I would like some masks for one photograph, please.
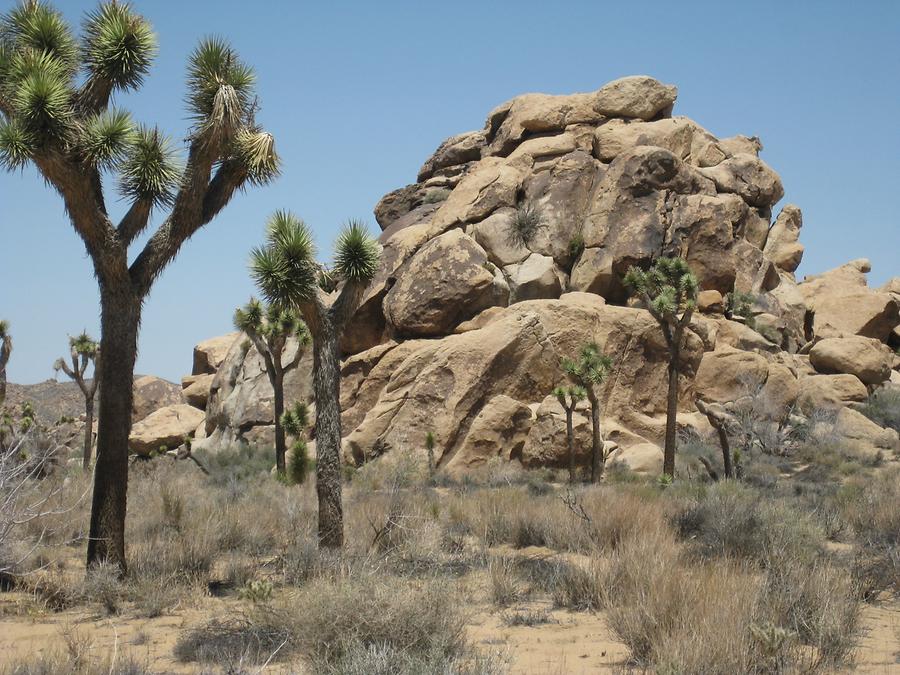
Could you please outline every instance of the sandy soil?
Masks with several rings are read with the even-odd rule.
[[[86,650],[101,657],[112,653],[127,654],[148,665],[156,673],[193,673],[201,670],[194,664],[179,663],[173,656],[173,648],[180,633],[189,626],[199,624],[209,617],[225,615],[238,609],[238,602],[229,599],[207,598],[199,601],[199,606],[176,609],[165,616],[152,619],[140,618],[128,609],[116,617],[82,610],[57,613],[37,611],[31,597],[20,593],[0,594],[0,667],[43,653],[67,653],[67,642],[76,650]],[[475,609],[469,628],[469,638],[482,648],[503,654],[509,659],[511,673],[540,675],[608,673],[627,666],[628,649],[616,641],[607,626],[603,614],[553,610],[547,601],[531,601],[518,604],[510,612],[547,612],[549,622],[533,626],[506,626],[504,620],[505,611],[483,606]],[[864,607],[863,621],[866,631],[859,648],[855,672],[877,674],[900,673],[900,600]],[[282,672],[284,667],[270,667],[265,672]]]

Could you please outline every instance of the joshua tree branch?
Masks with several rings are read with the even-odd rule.
[[[152,201],[140,199],[133,203],[117,227],[117,231],[123,247],[127,249],[134,240],[147,226],[152,209]]]

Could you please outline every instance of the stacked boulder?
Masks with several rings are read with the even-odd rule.
[[[867,261],[858,261],[798,284],[794,274],[802,258],[800,208],[787,204],[773,220],[773,208],[785,194],[780,178],[760,157],[761,141],[744,135],[720,140],[687,117],[671,117],[678,90],[644,75],[613,81],[595,92],[562,96],[526,93],[490,111],[484,128],[445,140],[419,171],[416,182],[386,195],[375,208],[383,249],[381,265],[343,341],[342,411],[346,461],[359,464],[394,448],[424,452],[425,433],[434,433],[441,467],[461,471],[497,456],[531,466],[562,464],[563,411],[550,393],[563,379],[558,363],[590,339],[600,343],[616,362],[604,394],[606,424],[621,460],[646,471],[658,470],[665,404],[666,352],[661,332],[647,311],[631,306],[621,280],[627,269],[666,255],[684,257],[700,279],[700,312],[689,330],[682,365],[682,425],[704,426],[705,418],[694,411],[694,396],[725,404],[753,391],[779,407],[838,406],[864,399],[873,388],[897,376],[898,359],[887,345],[898,346],[900,281],[877,291],[866,286]],[[264,441],[272,430],[271,393],[256,350],[233,336],[221,366],[202,386],[208,397],[205,430],[211,444]],[[311,398],[308,358],[290,378],[288,398]],[[725,297],[734,292],[753,295],[752,309],[741,317],[730,311]],[[587,433],[582,411],[576,417],[578,433]]]

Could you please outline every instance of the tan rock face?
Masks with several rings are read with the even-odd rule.
[[[782,210],[768,234],[765,244],[764,253],[775,265],[786,272],[793,273],[800,264],[804,250],[803,245],[799,243],[799,236],[802,225],[802,213],[797,206],[789,204]]]
[[[900,442],[897,431],[893,429],[884,429],[857,411],[849,408],[842,408],[838,413],[835,421],[834,430],[836,434],[852,444],[859,450],[871,452],[886,451],[890,452],[900,448]]]
[[[697,396],[706,401],[722,403],[735,401],[744,396],[750,395],[764,385],[768,377],[768,361],[758,354],[741,350],[728,346],[722,346],[711,352],[706,352],[702,358],[694,385]]]
[[[772,206],[783,197],[784,191],[780,178],[773,170],[755,155],[747,154],[736,154],[713,167],[700,169],[701,173],[714,181],[718,192],[737,194],[750,205],[763,208]]]
[[[234,332],[226,335],[213,338],[203,341],[194,347],[192,375],[206,374],[215,374],[223,362],[234,342],[240,337],[240,333]]]
[[[205,410],[209,397],[211,386],[215,376],[210,374],[202,374],[204,375],[189,376],[182,379],[182,395],[184,402],[201,410]]]
[[[133,392],[133,402],[132,421],[137,422],[144,419],[158,409],[181,402],[180,388],[175,384],[154,376],[141,376],[134,381]]]
[[[868,392],[865,385],[856,376],[847,374],[836,374],[834,375],[815,375],[801,378],[798,402],[803,410],[810,412],[818,410],[840,407],[852,402],[861,402],[867,398]]]
[[[603,86],[597,93],[593,104],[595,109],[606,117],[638,118],[644,120],[650,120],[660,115],[666,115],[671,109],[677,97],[677,87],[670,85],[665,85],[648,76],[632,76],[618,79]]]
[[[838,337],[846,335],[858,335],[886,341],[894,327],[900,324],[897,301],[890,293],[878,292],[868,288],[865,275],[871,269],[868,260],[861,259],[849,263],[826,273],[805,279],[798,287],[809,309],[815,312],[813,329],[817,337]]]
[[[495,285],[495,274],[489,269],[487,255],[476,241],[458,229],[454,229],[428,242],[411,258],[400,273],[398,281],[387,293],[384,300],[385,316],[396,334],[402,336],[426,336],[447,334],[459,323],[470,318],[487,307],[506,304],[509,291],[501,277]]]
[[[532,425],[532,413],[530,408],[521,402],[501,394],[490,399],[475,417],[458,449],[446,464],[448,470],[471,469],[484,464],[493,457],[500,457],[507,460],[521,458],[523,447]]]
[[[185,437],[193,434],[204,418],[204,413],[196,408],[186,404],[178,404],[162,408],[154,412],[144,419],[133,425],[131,434],[129,438],[129,449],[136,454],[145,455],[160,451],[163,446],[168,450],[174,449],[181,445]]]
[[[892,353],[884,344],[874,339],[857,336],[842,338],[827,338],[815,344],[809,352],[810,362],[820,373],[845,373],[857,376],[863,383],[872,385],[881,383],[890,377]]]

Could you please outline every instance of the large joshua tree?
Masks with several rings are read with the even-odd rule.
[[[578,402],[584,399],[586,395],[584,388],[578,385],[560,386],[554,389],[554,394],[565,412],[566,418],[566,425],[569,483],[575,483],[576,476],[575,444],[573,418],[574,412]]]
[[[32,163],[63,199],[71,224],[87,249],[99,287],[101,308],[101,380],[105,391],[100,401],[96,467],[87,558],[89,566],[107,560],[125,570],[124,533],[133,375],[142,305],[156,279],[192,235],[212,220],[241,188],[268,182],[278,173],[273,138],[255,123],[254,71],[221,39],[203,39],[189,57],[187,72],[187,101],[193,125],[186,138],[186,157],[180,162],[172,142],[157,128],[135,124],[127,111],[110,106],[113,94],[139,88],[149,70],[158,45],[149,23],[124,3],[109,0],[86,16],[79,40],[59,12],[40,0],[25,0],[0,19],[0,164],[11,171]],[[117,176],[118,190],[128,209],[118,224],[109,216],[104,178]],[[147,227],[152,212],[165,208],[161,223],[139,252],[128,250]]]
[[[247,335],[263,359],[269,381],[273,389],[273,400],[275,427],[276,470],[281,476],[286,474],[286,439],[283,421],[284,409],[284,379],[286,374],[297,367],[310,341],[310,336],[307,326],[297,315],[293,308],[274,305],[263,306],[259,301],[252,299],[249,303],[235,312],[234,321],[236,328]],[[297,350],[288,362],[283,361],[288,341],[292,337],[297,339]]]
[[[699,283],[686,261],[680,258],[663,257],[656,260],[647,272],[634,266],[630,268],[624,279],[626,285],[638,298],[660,325],[669,351],[667,409],[663,473],[670,478],[674,478],[676,446],[676,423],[678,399],[678,383],[680,354],[684,341],[685,329],[689,326],[696,304]]]
[[[7,380],[6,369],[13,347],[12,338],[9,331],[9,323],[5,320],[0,320],[0,408],[2,408],[6,396]]]
[[[252,251],[251,273],[269,304],[297,309],[305,320],[312,337],[314,357],[313,371],[316,408],[315,432],[316,444],[316,484],[318,500],[318,538],[321,546],[336,548],[343,547],[343,522],[342,499],[339,341],[378,268],[380,248],[361,223],[351,221],[342,231],[336,243],[334,265],[327,272],[316,261],[312,233],[306,224],[289,212],[279,210],[268,220],[266,244]],[[337,289],[329,293],[324,287]]]
[[[69,338],[71,366],[62,358],[57,359],[53,367],[57,372],[61,370],[71,379],[77,383],[85,399],[85,427],[83,451],[83,470],[89,470],[93,444],[93,431],[94,403],[100,379],[99,374],[100,355],[98,343],[91,338],[88,334],[84,332],[78,336]],[[88,366],[93,363],[93,377],[89,383],[85,376]]]
[[[596,343],[591,342],[583,346],[576,359],[564,359],[562,363],[563,369],[574,384],[584,390],[590,404],[592,428],[591,482],[596,483],[600,481],[604,473],[606,458],[604,443],[601,432],[599,389],[611,369],[612,361],[610,357],[604,354]]]

